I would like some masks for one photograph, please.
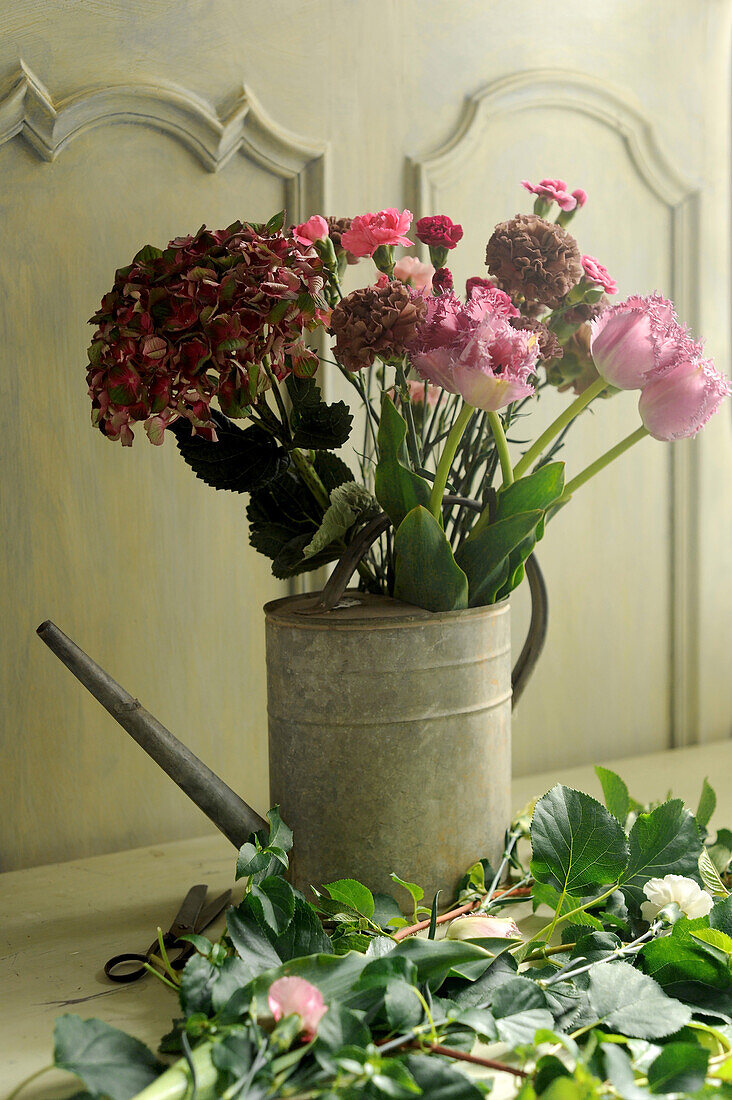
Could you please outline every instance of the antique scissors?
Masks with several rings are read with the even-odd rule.
[[[229,903],[231,896],[231,890],[226,891],[206,905],[205,901],[208,887],[204,885],[195,885],[187,893],[169,929],[162,936],[163,945],[168,953],[175,951],[175,957],[170,959],[173,969],[181,970],[194,950],[193,945],[186,941],[178,942],[181,935],[188,933],[199,933],[211,924]],[[157,937],[144,954],[127,952],[113,956],[105,963],[104,972],[111,981],[125,983],[136,981],[146,973],[146,964],[160,952],[160,946]],[[117,968],[132,963],[140,964],[131,970]]]

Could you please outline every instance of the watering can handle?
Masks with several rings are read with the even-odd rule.
[[[540,567],[532,553],[526,561],[525,566],[532,602],[530,624],[524,645],[512,672],[512,707],[518,701],[533,671],[545,643],[548,619],[548,601],[546,587]],[[313,611],[333,610],[340,601],[360,561],[369,548],[391,525],[389,517],[382,512],[362,529],[342,556],[322,592],[321,597]],[[443,505],[460,505],[478,512],[483,510],[484,504],[469,498],[447,494],[443,501]]]

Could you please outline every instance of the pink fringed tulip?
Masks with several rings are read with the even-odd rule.
[[[268,991],[268,1005],[276,1022],[289,1015],[297,1015],[301,1018],[303,1035],[306,1041],[310,1041],[316,1036],[319,1023],[327,1009],[320,991],[306,980],[298,977],[282,977],[273,982]]]
[[[293,227],[292,234],[296,241],[300,244],[307,247],[317,241],[324,240],[329,237],[329,227],[327,222],[321,215],[313,215],[305,222]]]
[[[592,323],[591,353],[599,374],[608,383],[620,389],[640,389],[653,379],[669,372],[681,363],[700,359],[702,347],[692,340],[686,328],[679,323],[671,302],[656,293],[647,297],[634,296],[604,310]]]
[[[378,213],[368,213],[353,218],[350,228],[341,235],[341,246],[355,257],[372,256],[378,248],[400,244],[408,247],[414,244],[406,236],[412,221],[412,214],[408,209],[401,212],[394,208],[389,208]]]
[[[671,441],[695,435],[706,423],[719,406],[722,400],[732,392],[729,381],[715,369],[710,360],[686,360],[667,373],[649,382],[642,390],[639,401],[639,410],[644,426],[654,438],[664,441]]]
[[[485,916],[476,914],[458,917],[449,924],[446,934],[446,938],[454,940],[476,940],[494,938],[521,939],[521,934],[515,922],[509,918]]]

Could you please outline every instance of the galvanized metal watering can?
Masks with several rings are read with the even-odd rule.
[[[533,556],[525,563],[533,606],[528,636],[513,672],[510,668],[510,609],[507,601],[488,607],[436,614],[390,599],[346,589],[361,555],[389,524],[382,515],[365,527],[321,593],[287,598],[266,605],[271,804],[279,804],[283,819],[296,831],[291,876],[299,889],[345,877],[356,877],[377,891],[392,891],[391,871],[419,882],[430,899],[437,888],[446,888],[445,899],[461,874],[479,857],[499,857],[510,814],[510,711],[523,690],[544,644],[547,621],[547,597],[542,575]],[[40,637],[116,720],[201,809],[237,849],[266,822],[136,700],[52,622],[39,626]],[[446,502],[481,507],[463,498],[447,498]]]

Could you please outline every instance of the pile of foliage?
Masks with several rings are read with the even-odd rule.
[[[317,889],[312,904],[284,878],[293,836],[274,809],[268,815],[270,826],[240,850],[236,873],[246,886],[242,902],[228,910],[225,933],[217,943],[191,935],[197,952],[178,975],[161,948],[158,977],[173,986],[181,1011],[158,1054],[177,1058],[167,1070],[145,1045],[100,1021],[64,1015],[56,1023],[54,1065],[79,1076],[85,1088],[74,1100],[182,1100],[365,1097],[398,1100],[420,1095],[436,1100],[475,1100],[487,1094],[561,1100],[620,1097],[635,1100],[663,1093],[697,1097],[732,1096],[732,899],[726,887],[732,855],[732,831],[707,832],[717,798],[706,780],[695,815],[678,798],[644,807],[630,798],[625,783],[614,773],[598,767],[607,805],[560,784],[523,812],[508,830],[503,861],[494,871],[484,859],[468,870],[452,912],[438,916],[437,899],[426,909],[419,887],[393,876],[415,907],[410,925],[395,900],[348,878]],[[520,921],[519,903],[534,911],[531,936],[499,913],[507,904]]]

